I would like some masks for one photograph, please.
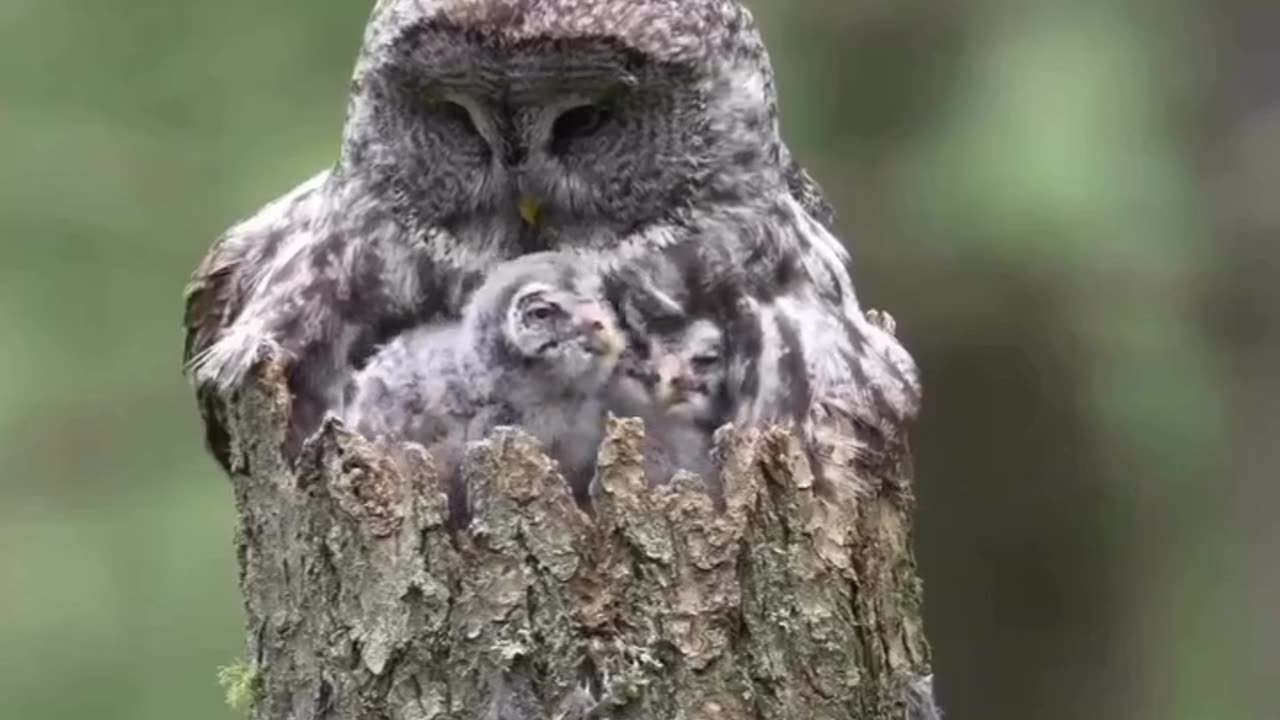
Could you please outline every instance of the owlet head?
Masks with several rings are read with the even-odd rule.
[[[506,318],[506,339],[527,364],[562,381],[582,383],[584,387],[597,386],[608,377],[623,347],[622,339],[611,310],[603,298],[582,294],[569,289],[533,282],[521,288],[513,298]]]
[[[612,311],[605,298],[603,282],[587,260],[556,253],[537,253],[516,258],[495,268],[470,300],[463,320],[483,361],[498,366],[532,373],[558,388],[571,387],[591,391],[606,383],[625,344]]]
[[[727,387],[727,364],[723,331],[710,320],[700,319],[692,322],[681,332],[660,345],[651,362],[654,400],[664,414],[695,422],[715,422],[722,413]]]

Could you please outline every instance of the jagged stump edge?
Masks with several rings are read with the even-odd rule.
[[[668,485],[650,489],[642,467],[643,427],[639,420],[610,418],[589,511],[578,508],[554,465],[527,434],[507,428],[469,449],[463,467],[475,515],[466,531],[449,531],[444,486],[426,451],[415,445],[373,443],[335,423],[326,423],[295,468],[281,456],[290,402],[281,368],[268,363],[225,406],[238,471],[233,477],[239,519],[236,544],[248,633],[248,658],[260,671],[260,690],[250,713],[261,720],[300,717],[365,718],[539,717],[714,718],[906,718],[913,686],[929,675],[929,651],[921,621],[921,590],[911,550],[910,462],[905,443],[865,470],[867,494],[834,502],[817,492],[807,456],[788,429],[723,430],[716,435],[723,480],[723,502],[713,500],[701,479],[683,474]]]

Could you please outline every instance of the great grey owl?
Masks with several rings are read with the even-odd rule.
[[[652,483],[667,482],[676,471],[685,470],[699,475],[715,487],[718,471],[712,460],[712,435],[728,418],[729,408],[727,347],[721,328],[713,321],[704,318],[681,324],[677,329],[636,337],[629,343],[609,388],[609,409],[617,415],[640,417],[646,425],[646,471]]]
[[[350,385],[345,423],[370,438],[419,442],[430,450],[454,489],[451,502],[454,518],[465,517],[457,469],[467,442],[483,439],[495,426],[523,426],[541,441],[581,500],[585,500],[604,426],[605,391],[625,342],[604,295],[601,279],[578,260],[547,252],[524,256],[495,267],[464,308],[462,321],[428,325],[405,332],[379,350]]]
[[[737,0],[379,0],[372,13],[355,73],[339,159],[335,165],[227,232],[210,251],[188,287],[186,360],[206,419],[208,445],[231,470],[217,397],[241,384],[256,361],[268,356],[285,365],[294,397],[290,445],[296,447],[328,410],[340,414],[341,386],[377,346],[409,327],[458,315],[468,295],[496,262],[529,252],[568,248],[599,259],[616,285],[639,265],[661,281],[656,290],[681,300],[687,314],[730,317],[730,379],[735,421],[746,425],[793,420],[804,432],[823,470],[843,470],[869,443],[893,434],[916,410],[920,393],[913,361],[894,339],[863,319],[847,268],[848,254],[831,232],[831,213],[818,187],[796,163],[780,137],[773,72],[751,14]]]

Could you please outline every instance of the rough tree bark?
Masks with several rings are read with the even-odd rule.
[[[935,717],[929,686],[929,652],[921,624],[921,593],[910,545],[913,500],[906,447],[891,449],[879,466],[866,468],[873,494],[854,503],[831,503],[817,496],[807,460],[787,430],[722,432],[718,438],[724,470],[724,503],[713,502],[700,480],[690,475],[658,489],[647,488],[640,452],[644,432],[637,420],[612,420],[600,456],[596,499],[590,514],[579,509],[553,465],[520,431],[501,431],[469,452],[464,468],[473,495],[474,519],[465,531],[447,529],[444,485],[421,448],[377,446],[331,423],[313,440],[296,471],[280,455],[290,403],[278,369],[269,366],[226,407],[239,472],[233,479],[239,516],[238,557],[248,632],[248,658],[254,667],[252,716],[255,720],[389,718],[637,718],[884,719]]]

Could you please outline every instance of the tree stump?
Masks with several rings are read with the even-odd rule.
[[[224,407],[232,440],[240,581],[247,618],[248,663],[253,667],[251,716],[257,720],[330,719],[732,718],[877,720],[938,717],[931,701],[929,652],[921,624],[921,592],[910,547],[912,498],[907,448],[892,449],[866,479],[873,492],[854,503],[833,503],[816,494],[807,456],[786,429],[720,432],[716,447],[723,465],[723,498],[712,498],[700,479],[683,473],[666,486],[649,489],[642,466],[643,427],[640,421],[611,419],[601,451],[592,509],[580,509],[554,465],[527,434],[505,429],[469,450],[463,468],[472,495],[473,519],[463,531],[447,526],[446,486],[420,446],[374,444],[330,421],[312,440],[295,468],[282,457],[290,400],[279,368],[268,365]]]

